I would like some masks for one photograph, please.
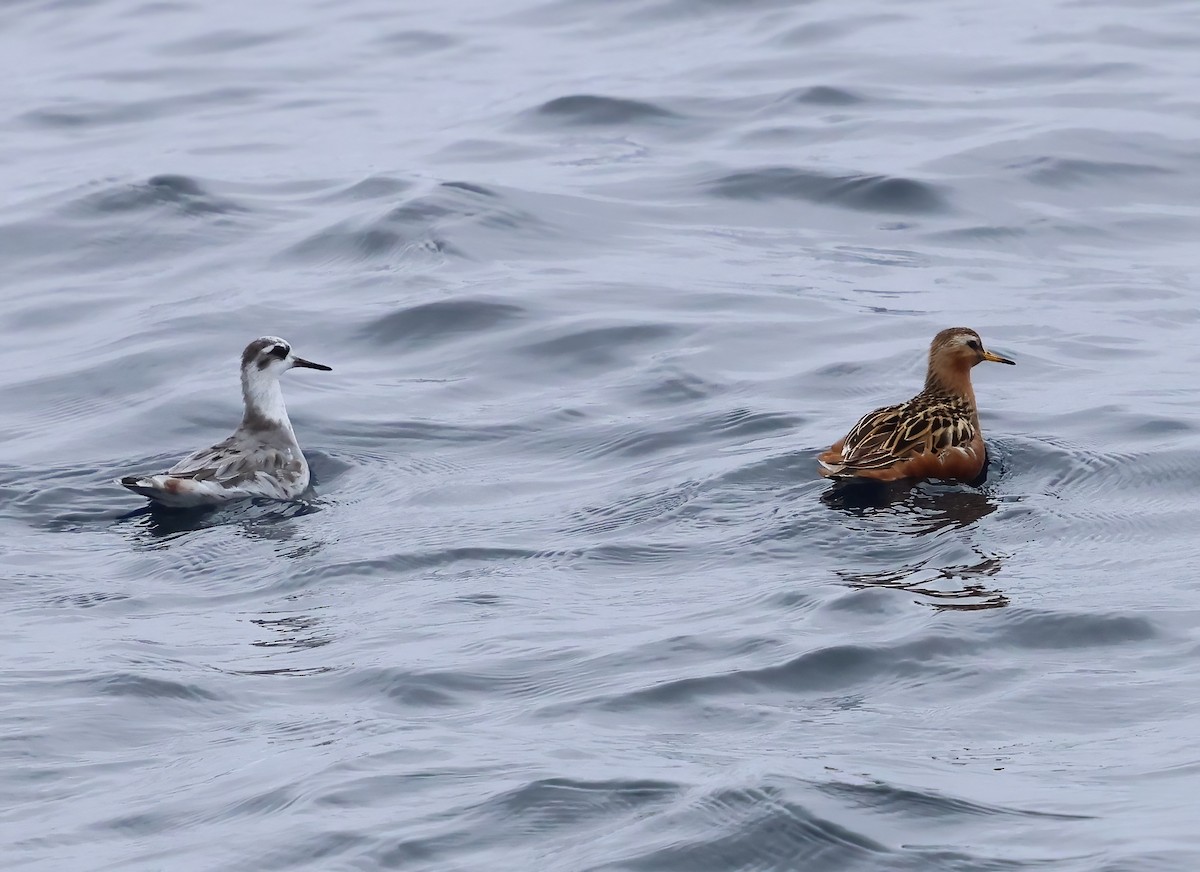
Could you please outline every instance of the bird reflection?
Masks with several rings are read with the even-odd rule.
[[[998,505],[988,494],[980,490],[924,483],[915,488],[909,483],[846,482],[837,484],[821,495],[820,500],[828,507],[856,518],[869,519],[873,528],[883,528],[917,537],[924,537],[944,531],[968,528],[997,509]],[[933,565],[935,558],[928,558],[880,571],[837,570],[837,576],[855,588],[882,587],[906,590],[930,599],[934,608],[964,610],[1006,607],[1010,601],[1005,593],[988,583],[1000,570],[1005,555],[985,553],[975,546],[970,546],[979,559],[973,562],[942,566]]]
[[[935,609],[944,610],[975,610],[1006,607],[1011,602],[1003,591],[989,586],[985,581],[998,573],[1002,565],[1002,557],[998,555],[986,556],[976,551],[981,559],[975,563],[938,567],[930,567],[927,560],[903,566],[895,570],[872,572],[857,572],[838,570],[837,575],[850,586],[858,589],[880,587],[904,590],[930,598]]]
[[[272,658],[279,657],[294,663],[294,655],[299,655],[305,651],[322,647],[334,641],[336,635],[317,612],[326,606],[316,606],[310,611],[286,611],[276,610],[266,611],[248,620],[265,633],[262,637],[250,643],[254,648],[267,649],[266,656]],[[255,668],[249,667],[223,670],[230,674],[263,676],[270,675],[297,676],[321,674],[332,671],[334,667],[327,665],[286,665]]]
[[[297,519],[320,511],[320,505],[312,502],[283,502],[272,500],[244,500],[222,506],[190,509],[163,508],[152,504],[120,516],[115,522],[130,527],[124,534],[146,549],[165,551],[175,547],[184,548],[186,534],[225,527],[233,533],[220,545],[224,551],[234,545],[238,536],[267,544],[273,555],[294,559],[309,558],[326,544],[308,537],[313,526],[297,523]],[[260,632],[259,638],[249,644],[263,650],[270,663],[283,659],[288,665],[268,665],[263,668],[241,668],[230,672],[249,675],[311,675],[330,671],[333,667],[325,665],[295,665],[295,661],[306,651],[328,645],[336,635],[320,612],[324,606],[304,604],[305,592],[295,592],[286,597],[286,605],[262,611],[247,618]],[[265,550],[256,545],[253,549],[255,553]]]
[[[267,611],[249,621],[267,633],[262,638],[251,643],[253,647],[294,652],[322,647],[335,640],[334,633],[314,610],[299,612]],[[325,665],[313,666],[287,666],[240,670],[241,674],[268,675],[314,675],[331,671],[333,667]]]
[[[261,640],[250,643],[255,647],[266,648],[285,648],[296,649],[321,647],[333,641],[333,635],[316,614],[273,611],[250,619],[250,623],[272,632]]]
[[[321,510],[313,503],[264,500],[247,500],[235,505],[178,509],[149,504],[115,518],[118,523],[132,522],[134,537],[149,545],[161,544],[185,534],[217,526],[237,525],[248,538],[287,542],[297,534],[292,520]],[[304,543],[295,556],[303,556],[320,547],[319,543]]]
[[[965,528],[998,509],[997,504],[981,491],[924,484],[914,489],[910,483],[855,482],[837,483],[821,495],[820,500],[830,508],[860,517],[893,517],[898,523],[898,532],[907,532],[916,535],[928,535],[949,527]]]

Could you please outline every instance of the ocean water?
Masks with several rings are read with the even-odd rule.
[[[881,0],[560,0],[238,3],[221,0],[10,0],[0,5],[0,124],[0,856],[4,870],[466,870],[1126,872],[1200,869],[1200,631],[1200,269],[1200,9],[1192,0],[886,3]],[[844,499],[817,476],[815,457],[868,409],[915,393],[933,332],[962,324],[1019,364],[974,371],[992,461],[984,485],[894,488],[869,501]],[[112,479],[161,467],[226,435],[240,417],[236,364],[243,345],[274,333],[334,371],[289,373],[284,392],[317,481],[312,501],[185,514],[150,512]]]

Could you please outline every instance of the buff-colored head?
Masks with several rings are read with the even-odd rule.
[[[930,350],[930,366],[934,369],[967,370],[981,362],[988,361],[1013,365],[1015,361],[993,353],[985,348],[978,333],[970,328],[956,327],[940,331],[933,339]]]

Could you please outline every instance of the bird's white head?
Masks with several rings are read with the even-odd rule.
[[[331,367],[309,361],[294,355],[288,342],[278,337],[266,336],[255,340],[245,347],[242,357],[242,371],[253,378],[260,374],[265,376],[277,378],[284,372],[294,367],[309,368],[324,371],[330,371]]]
[[[280,375],[290,369],[298,367],[331,372],[331,367],[309,361],[294,355],[288,342],[278,337],[268,336],[253,340],[243,351],[241,367],[243,393],[246,406],[244,426],[259,429],[264,427],[280,425],[290,428],[278,381]]]

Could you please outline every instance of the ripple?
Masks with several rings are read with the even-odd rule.
[[[82,216],[104,216],[116,213],[146,211],[169,211],[188,216],[205,215],[222,215],[249,211],[246,207],[228,198],[215,195],[200,180],[182,175],[161,175],[152,177],[143,183],[118,185],[87,195],[72,205],[72,213]]]
[[[285,253],[289,258],[318,263],[396,261],[402,258],[413,259],[422,253],[443,258],[470,258],[472,246],[483,246],[488,236],[499,235],[510,241],[519,236],[540,245],[546,237],[555,235],[550,225],[532,213],[508,203],[498,192],[477,184],[451,181],[438,184],[433,190],[415,195],[381,215],[343,220],[289,247]],[[367,182],[366,193],[373,199],[387,199],[392,193],[387,183]]]
[[[714,195],[732,199],[765,200],[785,198],[838,206],[850,209],[888,213],[919,214],[949,212],[949,204],[939,189],[933,185],[912,179],[877,175],[833,175],[787,167],[765,167],[725,175],[708,182],[706,186]]]
[[[670,802],[681,793],[681,785],[661,781],[638,780],[585,781],[562,777],[537,780],[490,798],[476,808],[480,813],[492,815],[509,826],[514,819],[522,821],[522,825],[538,832],[582,824],[592,827],[602,818],[643,813]]]
[[[817,785],[821,792],[850,802],[854,805],[879,811],[885,814],[903,815],[920,824],[927,825],[931,819],[943,819],[963,816],[991,818],[995,816],[1032,817],[1061,821],[1088,820],[1086,816],[1010,807],[945,795],[936,791],[905,788],[883,782],[860,784],[835,781]]]
[[[402,52],[406,55],[413,55],[443,51],[459,44],[459,40],[448,34],[440,32],[413,29],[392,31],[376,38],[378,44],[394,51]]]
[[[493,329],[498,326],[516,321],[527,315],[526,308],[506,302],[475,298],[436,301],[412,306],[376,319],[360,331],[360,336],[379,345],[404,342],[418,346],[439,342]]]
[[[605,126],[678,120],[680,116],[673,112],[650,103],[636,100],[592,95],[571,95],[550,100],[533,110],[533,115],[540,118],[551,119],[561,124],[584,126]]]
[[[767,691],[795,694],[823,694],[883,683],[908,685],[937,676],[942,684],[954,677],[961,680],[974,675],[974,670],[952,664],[954,660],[975,649],[973,644],[947,638],[922,640],[892,647],[871,647],[859,645],[833,645],[803,654],[778,665],[691,678],[677,679],[603,700],[602,708],[615,711],[696,703],[720,697],[754,695]]]
[[[787,92],[777,101],[782,103],[827,106],[847,106],[859,104],[865,102],[865,98],[850,90],[830,86],[816,85]]]
[[[1081,185],[1094,185],[1099,180],[1139,179],[1149,176],[1165,176],[1176,175],[1171,170],[1153,165],[1113,161],[1101,161],[1076,158],[1054,158],[1044,157],[1018,164],[1031,182],[1054,187],[1069,187]]]
[[[647,383],[639,388],[639,399],[644,402],[667,405],[684,404],[704,399],[713,395],[718,391],[719,385],[692,373],[681,371],[668,371],[654,379],[647,377]]]
[[[202,90],[170,97],[128,101],[96,101],[88,102],[73,100],[62,106],[29,110],[19,117],[32,127],[56,130],[74,130],[86,128],[133,125],[138,123],[182,115],[203,107],[226,107],[232,103],[254,104],[264,94],[261,89],[239,86],[231,86]]]
[[[385,175],[374,175],[365,178],[329,195],[328,200],[336,202],[357,202],[376,199],[392,199],[413,189],[415,183],[403,179]]]
[[[487,695],[494,685],[495,680],[493,676],[476,675],[459,671],[440,671],[418,672],[395,669],[358,670],[352,677],[342,679],[343,690],[369,691],[372,696],[381,696],[400,706],[418,708],[446,708],[466,705],[468,699]]]
[[[100,693],[107,696],[125,696],[152,699],[169,699],[202,702],[211,702],[220,699],[219,695],[193,684],[187,684],[167,679],[129,673],[106,676],[87,680]]]
[[[1160,638],[1161,632],[1148,618],[1128,615],[1113,615],[1085,613],[1045,613],[1011,608],[1006,614],[1001,628],[996,634],[998,643],[1029,649],[1080,648],[1140,643]]]
[[[900,13],[878,11],[869,17],[855,15],[831,20],[811,20],[785,30],[772,40],[784,46],[825,46],[842,38],[856,34],[868,28],[903,22],[908,17]]]
[[[170,56],[185,55],[202,55],[244,51],[256,48],[292,38],[297,31],[278,30],[259,32],[233,28],[226,28],[212,31],[196,36],[159,45],[158,52]]]
[[[404,573],[449,566],[459,563],[479,563],[533,560],[541,557],[541,552],[512,548],[480,546],[464,546],[441,549],[405,552],[400,552],[382,557],[344,562],[301,571],[300,577],[307,580],[336,577],[377,575],[381,573]]]
[[[772,786],[726,789],[710,791],[668,815],[667,827],[673,836],[669,843],[641,853],[627,862],[627,868],[651,870],[692,870],[702,872],[733,869],[784,868],[819,870],[866,868],[863,864],[881,862],[891,852],[881,843],[785,798],[782,792]]]
[[[680,332],[677,328],[664,324],[628,324],[624,325],[585,327],[568,331],[557,337],[529,344],[520,350],[524,354],[545,360],[551,360],[575,370],[607,368],[624,360],[623,352],[634,346],[656,346],[663,340]]]
[[[605,533],[634,526],[672,514],[695,496],[695,487],[682,486],[663,490],[652,494],[642,494],[630,496],[608,505],[583,508],[576,513],[575,519],[577,523],[568,528],[567,532],[590,534]]]

